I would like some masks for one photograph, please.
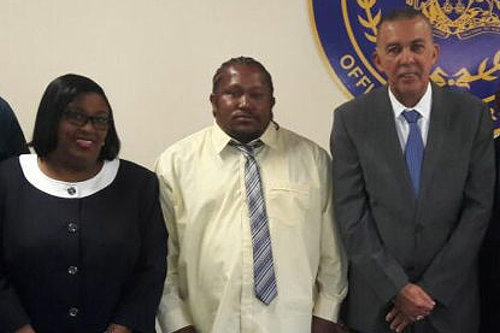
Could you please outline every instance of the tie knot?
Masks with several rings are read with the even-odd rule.
[[[236,141],[231,140],[228,145],[230,145],[241,151],[244,155],[248,157],[249,156],[253,157],[254,155],[254,150],[260,147],[264,144],[261,140],[257,140],[249,143],[247,144],[243,144]]]
[[[421,116],[419,112],[414,110],[407,110],[402,113],[403,117],[405,118],[408,123],[413,124],[411,123],[416,123]]]

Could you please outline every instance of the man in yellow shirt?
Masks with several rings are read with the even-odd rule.
[[[285,332],[289,333],[320,332],[341,332],[341,326],[336,324],[340,305],[347,292],[345,259],[332,218],[332,195],[330,158],[324,150],[312,142],[279,126],[273,119],[272,109],[275,103],[271,76],[262,64],[251,58],[241,57],[224,62],[214,75],[211,102],[216,123],[170,146],[157,160],[156,171],[160,180],[162,206],[170,235],[167,276],[159,313],[159,321],[163,332],[253,332]]]

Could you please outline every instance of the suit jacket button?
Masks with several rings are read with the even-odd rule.
[[[76,275],[78,272],[78,267],[76,266],[69,266],[68,269],[68,274],[72,275]]]
[[[78,229],[78,225],[76,223],[72,223],[72,222],[68,224],[67,229],[68,227],[68,232],[71,233],[76,233]]]
[[[79,309],[75,307],[71,307],[68,311],[69,316],[73,318],[77,317],[79,313]]]

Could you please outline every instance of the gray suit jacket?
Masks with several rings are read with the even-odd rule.
[[[344,309],[344,319],[350,327],[365,332],[391,332],[383,319],[392,306],[391,301],[407,282],[417,283],[437,301],[437,306],[426,320],[438,332],[477,332],[479,309],[477,277],[477,253],[487,226],[492,204],[494,177],[494,159],[492,125],[486,105],[471,95],[433,87],[432,108],[427,142],[424,153],[419,199],[414,197],[403,153],[396,132],[394,117],[386,86],[338,107],[334,114],[334,124],[331,139],[331,150],[333,155],[335,216],[340,228],[349,259],[349,292]]]

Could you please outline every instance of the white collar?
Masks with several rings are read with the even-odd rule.
[[[431,110],[432,100],[432,87],[429,81],[426,91],[422,97],[417,104],[413,108],[409,108],[401,104],[394,95],[389,86],[388,90],[389,92],[389,96],[394,114],[396,118],[400,117],[401,113],[406,110],[412,109],[418,111],[423,118],[429,119]]]
[[[115,159],[111,161],[105,161],[100,171],[93,177],[87,180],[79,182],[66,182],[53,179],[43,173],[38,164],[38,156],[35,154],[24,154],[19,156],[19,161],[24,175],[28,182],[41,191],[56,197],[74,199],[83,198],[96,193],[111,184],[115,178],[117,174],[119,166],[119,159]]]

